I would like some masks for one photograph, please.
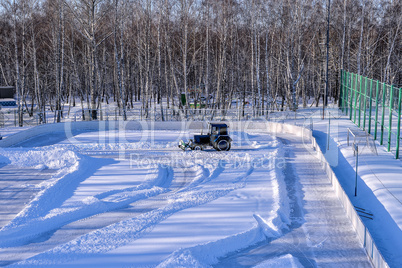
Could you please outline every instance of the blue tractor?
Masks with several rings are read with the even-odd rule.
[[[215,150],[220,151],[230,151],[232,139],[228,136],[228,128],[227,124],[221,123],[209,123],[209,129],[208,134],[204,135],[203,134],[199,135],[194,135],[194,139],[190,139],[188,144],[181,140],[178,147],[185,151],[187,148],[193,150],[202,150],[211,145]]]

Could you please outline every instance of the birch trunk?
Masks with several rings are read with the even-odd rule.
[[[117,72],[120,101],[123,112],[123,120],[125,121],[127,120],[126,109],[125,94],[123,78],[124,65],[123,64],[124,59],[123,30],[123,22],[121,22],[120,27],[120,43],[121,41],[120,53],[120,57],[119,54],[117,46],[117,25],[119,25],[118,14],[118,0],[115,0],[115,17],[114,38],[114,45],[115,59],[117,67]]]
[[[15,73],[16,71],[15,80],[15,86],[17,98],[18,106],[17,114],[18,116],[18,123],[21,128],[23,125],[23,110],[21,109],[22,105],[22,101],[20,89],[20,70],[18,54],[17,30],[17,8],[16,4],[14,0],[12,10],[13,8],[13,35],[15,59]]]
[[[362,44],[363,40],[364,22],[365,2],[365,0],[361,1],[363,2],[361,18],[361,23],[360,34],[359,45],[357,55],[357,74],[360,75],[362,74],[361,69],[361,58]]]

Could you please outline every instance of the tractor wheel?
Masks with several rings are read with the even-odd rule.
[[[194,150],[198,151],[203,150],[202,146],[197,145],[193,147],[195,148],[192,150]]]
[[[219,151],[229,151],[231,147],[231,145],[230,141],[224,140],[225,139],[221,139],[216,142],[216,144],[215,149]]]

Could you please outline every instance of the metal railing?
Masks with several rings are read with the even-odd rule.
[[[340,108],[356,125],[374,136],[374,140],[379,140],[381,145],[386,145],[388,151],[394,152],[397,160],[399,157],[401,134],[401,111],[402,89],[391,85],[359,75],[342,70],[341,72],[340,95],[340,100],[339,104]]]
[[[143,121],[224,121],[257,120],[283,121],[287,119],[295,119],[301,116],[298,112],[288,111],[254,110],[252,108],[240,109],[235,108],[227,109],[193,109],[167,108],[154,107],[150,108],[135,108],[126,110],[126,120],[124,117],[122,109],[116,108],[111,108],[97,109],[95,113],[97,118],[93,120],[93,110],[89,109],[79,109],[74,112],[60,111],[60,122],[91,121],[95,120],[102,121],[138,120]],[[27,126],[32,126],[49,123],[56,123],[59,111],[47,111],[45,117],[41,111],[34,110],[32,115],[24,111],[22,119],[22,125]],[[15,127],[19,125],[17,110],[9,110],[0,110],[0,127]]]

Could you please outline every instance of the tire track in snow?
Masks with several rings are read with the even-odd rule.
[[[184,187],[178,191],[181,192],[188,191],[190,190],[203,185],[209,182],[213,179],[216,178],[224,171],[226,163],[224,162],[225,161],[219,160],[217,167],[213,168],[212,173],[209,169],[204,167],[204,166],[198,164],[199,168],[202,170],[202,174],[197,176],[185,187]]]
[[[211,242],[199,244],[189,248],[179,249],[174,252],[166,259],[156,267],[158,268],[175,267],[210,267],[218,262],[218,258],[226,255],[232,252],[236,252],[249,247],[267,239],[279,236],[282,225],[287,228],[282,219],[283,213],[280,206],[276,213],[269,218],[271,222],[267,222],[258,215],[253,215],[258,224],[254,227],[248,230]],[[268,168],[268,170],[264,169],[267,167],[253,165],[262,159],[260,155],[255,158],[250,158],[246,156],[248,160],[248,167],[244,174],[236,177],[232,181],[233,184],[240,183],[245,185],[245,179],[248,178],[254,171],[256,167],[259,172],[268,172],[269,176],[273,178],[279,176],[276,169]],[[280,192],[273,193],[273,197],[278,204],[286,202]],[[276,167],[278,164],[277,158],[274,158]],[[277,157],[278,151],[277,149],[274,154]],[[239,167],[236,162],[233,167]],[[274,220],[277,226],[273,226]],[[263,165],[268,163],[261,162]]]
[[[155,225],[174,214],[183,210],[205,204],[226,195],[234,190],[244,187],[246,179],[253,171],[252,166],[244,171],[244,174],[237,177],[234,182],[229,185],[225,185],[225,188],[213,187],[213,189],[194,189],[182,192],[178,191],[167,192],[140,202],[136,203],[137,216],[118,222],[84,235],[44,253],[38,255],[19,264],[34,265],[41,264],[43,260],[47,263],[55,263],[62,259],[63,261],[76,259],[85,255],[99,253],[108,251],[124,245],[137,239],[147,232],[151,231]],[[141,203],[145,206],[141,209]],[[148,209],[151,209],[147,212],[144,212]],[[214,172],[209,176],[213,176]]]
[[[348,267],[354,265],[361,267],[372,267],[363,249],[349,220],[346,216],[343,208],[333,191],[330,183],[318,160],[306,150],[299,138],[291,135],[277,134],[284,145],[286,161],[285,174],[287,178],[286,190],[290,198],[291,210],[290,218],[291,222],[290,229],[277,238],[266,240],[259,244],[231,254],[223,258],[213,267],[252,267],[266,260],[289,254],[298,259],[304,267],[328,266],[335,267]],[[289,188],[292,179],[301,182],[302,188]]]
[[[95,204],[91,206],[91,204],[83,208],[84,215],[76,211],[61,217],[60,222],[65,219],[65,222],[57,224],[53,221],[51,229],[45,220],[37,223],[48,228],[46,232],[40,225],[30,229],[30,235],[19,241],[14,240],[8,241],[15,244],[8,246],[16,246],[15,242],[28,244],[17,247],[15,247],[16,251],[12,261],[3,260],[2,264],[7,264],[27,258],[39,253],[47,250],[93,231],[107,226],[151,211],[167,204],[169,195],[176,192],[191,183],[192,179],[197,178],[196,173],[201,171],[192,167],[180,166],[180,172],[173,172],[173,167],[158,165],[158,176],[145,182],[140,185],[117,190],[113,190],[96,195],[93,199]],[[137,193],[137,197],[132,195],[131,199],[126,198],[113,206],[101,206],[102,199],[109,200],[123,196],[130,192],[133,194]],[[37,233],[32,234],[32,230],[36,230]],[[90,203],[92,198],[86,201]],[[12,247],[7,251],[13,251]],[[168,187],[162,189],[160,186]],[[2,251],[0,248],[0,256]]]
[[[143,214],[164,206],[168,204],[169,200],[174,194],[188,191],[193,189],[218,176],[223,170],[217,171],[217,168],[213,169],[211,175],[209,170],[201,165],[192,165],[188,166],[184,163],[178,163],[176,167],[166,166],[171,172],[169,180],[171,182],[167,190],[164,192],[132,203],[126,208],[114,211],[108,211],[107,214],[112,214],[113,222],[109,222],[108,225],[114,223]],[[89,218],[80,220],[80,224],[88,224]],[[95,215],[90,218],[106,216],[104,214]]]
[[[36,217],[25,223],[14,227],[3,228],[0,233],[0,247],[11,247],[20,246],[29,243],[35,242],[36,239],[43,240],[42,235],[46,233],[48,237],[56,230],[63,226],[72,222],[95,216],[106,212],[123,208],[130,204],[139,200],[145,199],[162,193],[168,191],[163,186],[167,187],[171,184],[172,178],[172,171],[168,168],[158,167],[157,177],[138,186],[108,192],[84,199],[75,208],[65,208],[61,207],[50,211],[46,216]]]
[[[132,204],[126,209],[119,209],[116,211],[110,211],[81,219],[66,225],[58,230],[51,230],[43,234],[40,239],[29,240],[28,243],[35,242],[35,245],[28,245],[18,248],[18,255],[30,254],[31,256],[39,252],[44,251],[57,245],[61,244],[81,235],[128,218],[128,216],[132,217],[136,215],[140,215],[149,212],[169,203],[169,196],[177,192],[186,187],[190,189],[201,186],[206,183],[219,176],[225,170],[218,167],[226,164],[221,164],[216,168],[206,168],[201,165],[194,169],[190,167],[183,169],[183,174],[182,179],[175,178],[170,188],[170,192],[150,198],[145,201],[139,201]],[[112,191],[100,194],[97,199],[109,197],[119,193],[124,193],[120,190],[112,190]],[[251,174],[253,170],[247,170],[245,177]],[[242,175],[235,180],[241,181]]]
[[[50,179],[56,171],[50,169],[40,170],[29,168],[24,168],[12,165],[8,165],[0,168],[0,174],[1,178],[0,183],[2,187],[0,190],[0,215],[2,215],[0,219],[0,229],[11,221],[17,215],[19,211],[23,210],[26,204],[41,190],[36,186],[46,180]]]

